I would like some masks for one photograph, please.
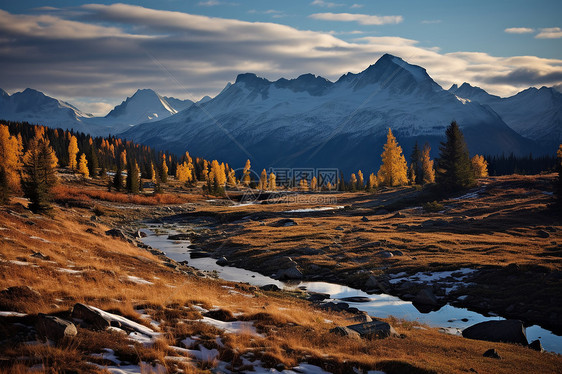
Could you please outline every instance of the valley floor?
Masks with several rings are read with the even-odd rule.
[[[306,210],[327,207],[316,195],[303,194],[287,203],[234,206],[225,201],[191,195],[171,205],[150,205],[97,198],[60,197],[52,218],[30,213],[23,199],[13,198],[11,204],[0,211],[0,371],[5,372],[163,372],[295,372],[318,373],[325,372],[448,373],[476,372],[480,373],[557,372],[562,365],[560,355],[539,352],[519,345],[472,340],[441,333],[438,329],[392,318],[384,320],[395,328],[397,336],[374,340],[340,336],[330,332],[334,327],[352,324],[357,315],[320,309],[306,300],[302,292],[266,291],[249,285],[225,282],[141,247],[136,230],[142,221],[195,222],[211,229],[189,234],[196,247],[217,257],[225,256],[229,263],[271,274],[277,272],[281,258],[291,257],[304,278],[330,280],[405,296],[415,292],[410,277],[422,271],[453,271],[464,268],[478,270],[469,276],[470,288],[448,292],[435,285],[435,294],[442,300],[534,322],[539,319],[548,328],[557,329],[560,317],[562,223],[547,211],[552,176],[490,178],[471,194],[445,201],[442,212],[428,213],[413,204],[417,192],[411,189],[384,191],[374,196],[363,193],[330,195],[331,210]],[[42,313],[73,321],[78,326],[76,335],[43,340],[38,327],[45,318]],[[79,303],[100,309],[111,327],[102,328],[70,311]],[[482,357],[489,348],[496,349],[503,359]],[[70,189],[86,188],[66,181]],[[371,275],[377,282],[366,285]],[[91,184],[88,189],[104,189]],[[460,292],[467,297],[459,301]]]

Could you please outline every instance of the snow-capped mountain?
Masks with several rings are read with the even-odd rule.
[[[520,134],[535,141],[554,152],[558,144],[562,143],[562,94],[554,88],[542,87],[538,89],[532,87],[510,97],[502,98],[489,94],[481,88],[474,87],[467,83],[463,83],[460,87],[451,87],[449,91],[460,97],[488,105],[512,128]]]
[[[370,171],[377,169],[388,126],[391,127],[407,154],[415,141],[422,143],[429,141],[436,156],[445,128],[455,119],[463,130],[472,153],[488,154],[505,152],[528,153],[534,145],[509,128],[493,110],[478,103],[460,99],[437,84],[422,67],[409,64],[398,57],[386,54],[364,71],[357,74],[347,73],[335,82],[308,73],[295,79],[282,79],[272,82],[249,73],[239,75],[234,84],[228,86],[212,100],[191,107],[164,120],[140,125],[124,133],[125,137],[180,153],[187,149],[200,156],[224,160],[234,166],[241,165],[248,157],[256,167],[337,167],[347,172],[359,169]]]
[[[0,119],[19,121],[26,121],[30,123],[42,124],[51,127],[59,127],[65,129],[72,129],[94,135],[118,134],[140,123],[164,119],[185,109],[194,104],[189,100],[182,100],[171,97],[163,97],[150,89],[141,89],[113,109],[104,117],[95,117],[90,114],[82,112],[74,106],[66,102],[47,96],[41,92],[29,88],[21,92],[10,95],[0,88]]]
[[[18,121],[26,121],[30,123],[40,123],[52,127],[72,128],[79,131],[86,131],[90,128],[85,122],[94,116],[81,111],[69,103],[53,98],[33,89],[28,88],[23,91],[10,95],[5,91],[0,88],[0,118],[7,120]]]

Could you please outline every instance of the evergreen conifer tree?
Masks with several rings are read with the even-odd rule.
[[[131,159],[127,163],[127,167],[126,188],[127,192],[133,194],[138,194],[139,190],[139,169],[137,165],[136,161]]]
[[[25,196],[29,198],[31,203],[29,207],[33,212],[47,212],[51,210],[51,189],[57,184],[56,167],[58,161],[54,151],[50,146],[49,142],[40,134],[30,141],[26,152],[23,158],[22,185]]]
[[[410,167],[408,170],[409,174],[408,176],[411,184],[422,184],[423,175],[422,166],[422,153],[419,148],[417,140],[416,142],[411,155]],[[412,174],[415,180],[412,183]]]
[[[446,142],[441,142],[440,155],[437,161],[436,179],[438,184],[445,190],[453,191],[470,187],[474,185],[474,179],[468,150],[462,133],[457,123],[453,121],[446,131]]]
[[[113,186],[119,193],[123,188],[123,184],[122,165],[119,159],[117,165],[117,169],[114,176],[113,181]]]

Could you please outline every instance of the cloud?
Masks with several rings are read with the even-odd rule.
[[[339,7],[345,5],[343,4],[330,2],[322,0],[315,0],[311,2],[311,5],[330,8],[335,7]]]
[[[365,5],[359,4],[354,4],[349,8],[354,9],[362,8]]]
[[[157,10],[126,4],[89,4],[79,8],[81,16],[60,13],[15,15],[0,10],[0,71],[9,73],[2,74],[1,88],[11,91],[32,87],[74,103],[73,97],[78,98],[92,112],[99,113],[105,109],[103,105],[93,103],[117,104],[140,88],[151,87],[163,95],[192,99],[208,95],[214,96],[240,73],[252,72],[272,80],[282,77],[291,78],[306,73],[313,73],[334,81],[347,72],[359,73],[385,53],[397,55],[411,63],[423,66],[431,77],[444,87],[465,81],[502,96],[510,95],[530,86],[562,84],[562,60],[529,56],[497,57],[484,53],[470,52],[440,53],[436,47],[422,47],[417,40],[390,36],[366,37],[345,41],[329,33],[301,30],[273,22],[247,22],[234,19],[216,18],[179,12]]]
[[[520,34],[533,33],[535,30],[533,28],[519,27],[514,27],[510,28],[506,28],[504,31],[504,32],[514,34]]]
[[[558,27],[555,27],[551,28],[544,28],[540,29],[540,33],[538,33],[535,37],[535,38],[542,39],[549,39],[562,38],[562,29]]]
[[[368,15],[362,14],[340,13],[316,13],[309,16],[311,18],[321,20],[335,21],[348,22],[357,22],[363,25],[374,25],[395,24],[400,23],[404,20],[402,16],[386,16]]]
[[[214,6],[225,5],[237,6],[239,4],[237,3],[226,2],[215,0],[209,0],[205,1],[201,1],[197,3],[198,6],[210,7]]]

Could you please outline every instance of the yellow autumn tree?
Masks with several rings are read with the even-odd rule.
[[[363,174],[361,170],[358,170],[357,177],[357,189],[360,190],[364,189],[364,178]]]
[[[351,191],[355,191],[357,186],[357,178],[355,173],[352,173],[350,179],[349,188]]]
[[[312,191],[316,191],[318,187],[317,177],[313,176],[310,183],[310,190]]]
[[[78,171],[84,178],[88,178],[89,176],[89,172],[87,160],[86,155],[83,153],[82,153],[79,160],[78,165]]]
[[[77,142],[77,138],[73,135],[71,135],[68,148],[69,158],[69,168],[73,170],[76,170],[78,164],[77,163],[77,155],[79,151],[79,150]]]
[[[269,176],[268,189],[271,191],[275,191],[277,187],[276,184],[276,177],[274,173],[273,172],[269,174]]]
[[[258,184],[258,189],[263,190],[267,190],[268,175],[265,169],[264,168],[260,176],[260,178]]]
[[[248,159],[243,170],[242,183],[247,187],[249,186],[251,182],[250,169],[251,167],[250,160]]]
[[[390,127],[387,134],[387,141],[384,147],[383,153],[381,155],[382,163],[378,172],[378,177],[381,184],[388,186],[396,186],[408,184],[407,171],[407,163],[402,153],[402,149],[398,144],[395,137],[393,136]]]
[[[422,184],[435,183],[435,178],[434,161],[430,159],[430,154],[431,148],[427,142],[423,149],[421,158],[422,180]]]
[[[308,184],[308,182],[306,178],[304,178],[300,180],[299,185],[299,189],[303,191],[307,191],[309,187]]]
[[[23,149],[21,137],[11,136],[7,125],[0,125],[0,170],[2,181],[0,188],[6,189],[3,192],[3,196],[7,197],[10,191],[18,191],[20,188],[20,178],[19,173],[22,166],[21,157],[22,159],[22,149]]]
[[[177,165],[176,171],[176,175],[175,176],[177,180],[184,183],[188,183],[190,180],[191,176],[191,172],[187,163],[187,162],[184,161],[183,163]]]
[[[472,168],[474,175],[475,178],[480,178],[489,176],[488,175],[488,167],[487,169],[488,164],[484,157],[480,155],[475,155],[471,160]]]
[[[379,182],[377,176],[373,173],[371,173],[369,177],[368,188],[371,192],[372,191],[379,187]]]
[[[163,158],[162,163],[160,170],[160,181],[163,183],[167,183],[168,175],[168,166],[166,162],[166,158],[164,154]]]
[[[230,170],[228,174],[227,181],[228,186],[231,187],[235,187],[237,183],[235,175],[235,171],[234,170]]]

